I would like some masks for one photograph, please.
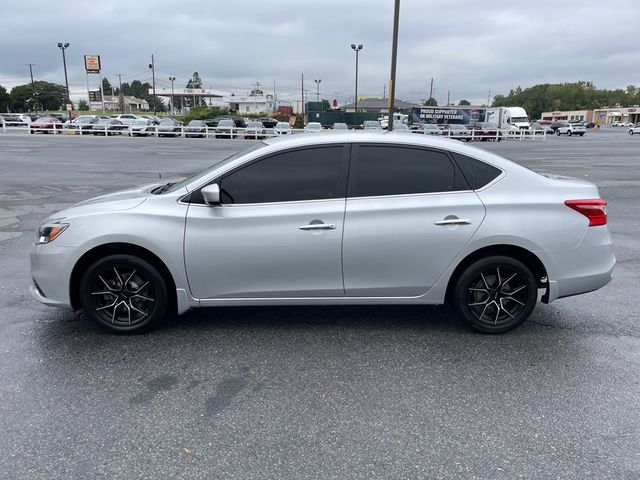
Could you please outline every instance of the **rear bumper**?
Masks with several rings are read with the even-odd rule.
[[[544,299],[545,304],[556,299],[591,292],[603,287],[611,281],[614,267],[616,262],[611,237],[606,226],[602,227],[590,227],[585,237],[579,246],[569,251],[555,252],[550,255],[553,265],[553,273],[549,271],[549,287]]]

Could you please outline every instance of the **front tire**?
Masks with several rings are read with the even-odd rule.
[[[480,259],[468,266],[457,279],[451,300],[455,313],[473,329],[485,333],[504,333],[517,327],[529,317],[535,306],[537,299],[537,284],[534,275],[522,262],[507,256],[496,255]]]
[[[80,281],[80,296],[82,305],[88,316],[102,328],[114,334],[134,334],[146,331],[160,324],[167,314],[169,302],[169,294],[166,282],[156,267],[147,261],[135,256],[122,254],[106,256],[96,261],[87,270]]]
[[[558,128],[555,132],[556,135],[559,136],[561,135],[561,133],[559,129]]]

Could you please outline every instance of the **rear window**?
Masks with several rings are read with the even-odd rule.
[[[477,190],[485,186],[499,176],[502,172],[501,170],[486,163],[457,153],[451,152],[456,162],[462,171],[472,189]]]

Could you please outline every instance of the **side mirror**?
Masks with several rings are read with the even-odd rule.
[[[218,184],[215,183],[202,188],[201,192],[204,200],[207,205],[212,206],[220,204],[220,189]]]

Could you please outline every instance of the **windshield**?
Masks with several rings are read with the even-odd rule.
[[[234,125],[234,121],[232,120],[224,119],[226,120],[220,120],[218,124],[218,126],[223,127],[232,126]]]
[[[188,126],[202,126],[204,122],[203,122],[199,120],[193,120],[189,122]]]
[[[308,129],[311,130],[319,130],[323,127],[320,126],[322,125],[318,123],[309,123],[307,126]]]
[[[207,176],[211,172],[235,160],[240,157],[253,151],[257,150],[266,146],[265,142],[259,142],[246,149],[235,153],[216,163],[215,163],[192,176],[182,180],[174,184],[169,188],[163,192],[171,192],[179,190],[187,185]]]
[[[250,122],[247,124],[247,128],[262,128],[263,126],[261,122]]]
[[[138,119],[133,122],[133,125],[146,125],[148,124],[148,120],[144,119]]]
[[[527,117],[511,117],[511,122],[514,123],[527,123],[529,122],[529,118]]]
[[[276,128],[282,129],[285,128],[290,128],[290,125],[288,123],[284,122],[278,122],[276,126]]]

